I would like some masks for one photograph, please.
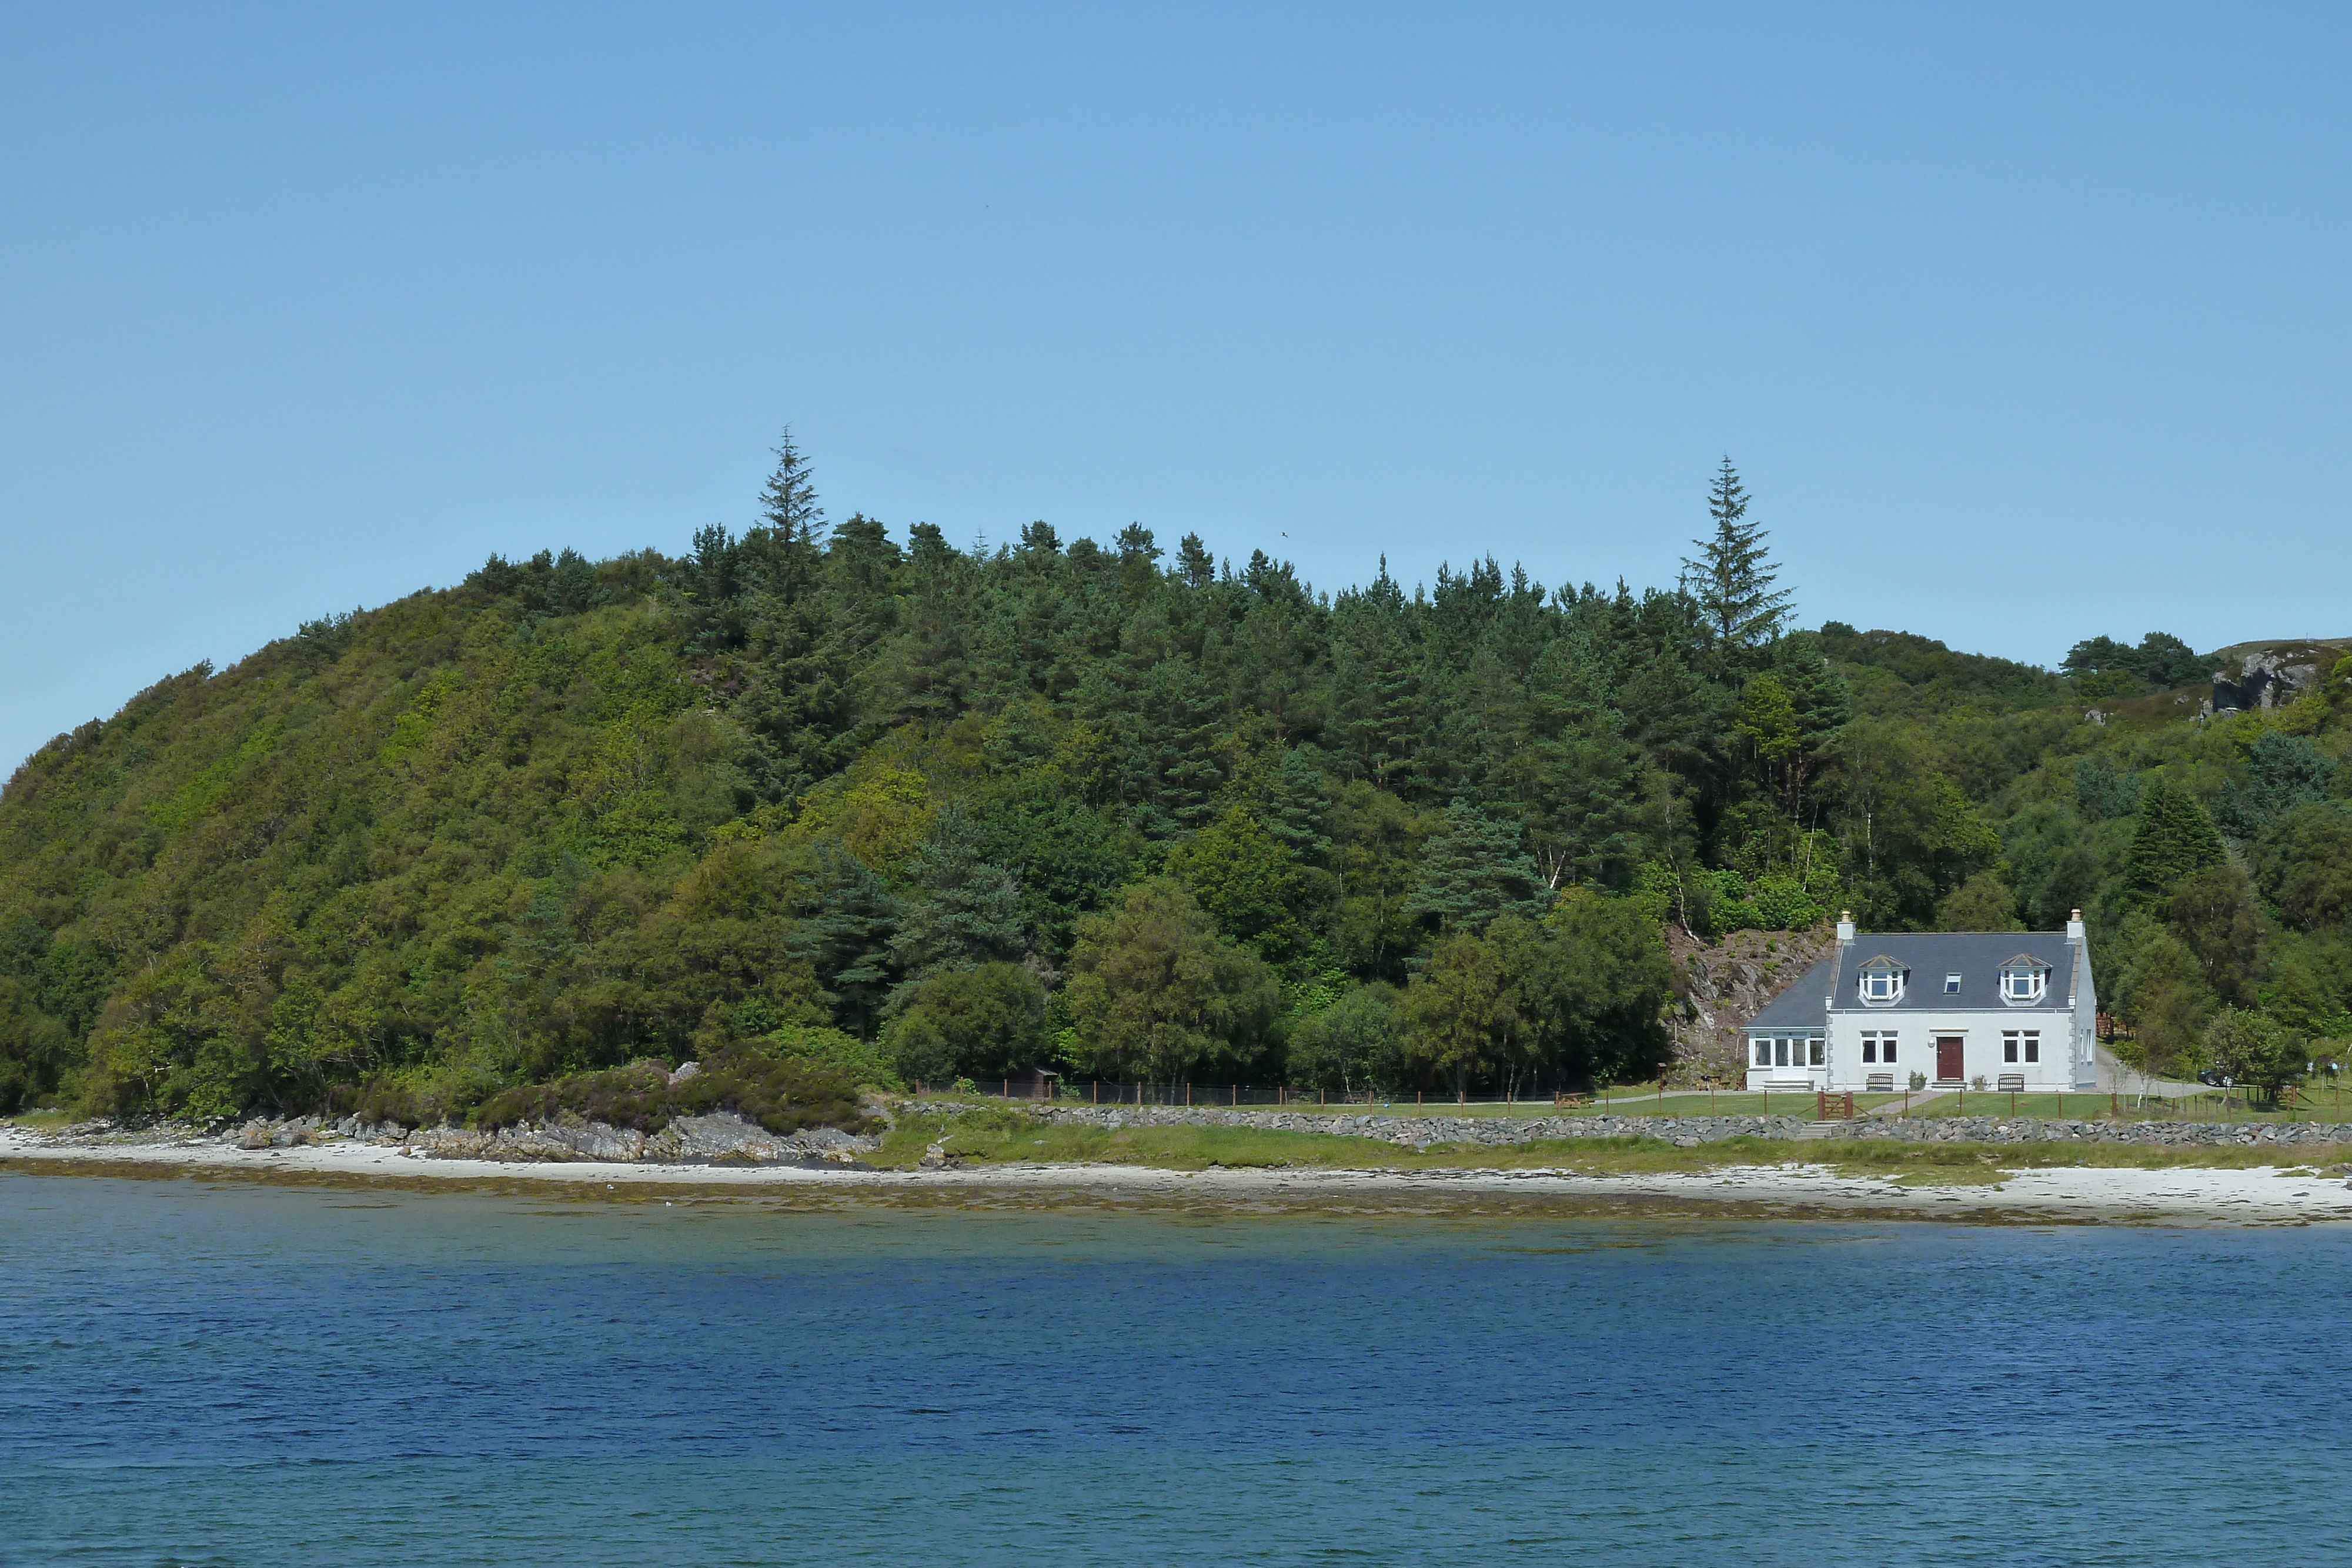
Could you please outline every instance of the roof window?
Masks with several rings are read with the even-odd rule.
[[[1944,979],[1943,990],[1946,995],[1958,994],[1961,988],[1962,975],[1956,973],[1948,973]]]

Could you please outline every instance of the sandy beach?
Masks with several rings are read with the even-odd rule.
[[[254,1151],[210,1141],[159,1143],[66,1138],[0,1128],[0,1165],[29,1173],[205,1177],[429,1189],[486,1186],[579,1197],[757,1198],[818,1204],[870,1201],[972,1206],[1084,1204],[1282,1209],[1487,1210],[1521,1207],[1555,1212],[1639,1212],[1780,1218],[1874,1218],[2018,1223],[2287,1224],[2352,1220],[2352,1181],[2304,1167],[2130,1169],[2081,1167],[2018,1171],[1997,1182],[1914,1186],[1811,1166],[1729,1166],[1702,1173],[1583,1174],[1562,1170],[1226,1168],[1184,1171],[1097,1164],[995,1164],[940,1170],[486,1161],[425,1158],[357,1141]]]

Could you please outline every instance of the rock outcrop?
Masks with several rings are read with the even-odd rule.
[[[1746,1065],[1745,1028],[1766,1004],[1835,946],[1834,931],[1827,925],[1805,931],[1734,933],[1713,944],[1699,945],[1670,923],[1667,933],[1670,949],[1685,977],[1687,1014],[1674,1024],[1670,1082],[1691,1083],[1708,1077],[1718,1082],[1743,1082]]]
[[[2223,667],[2213,672],[2210,711],[2214,713],[2277,708],[2317,686],[2349,644],[2346,640],[2318,640],[2242,645],[2222,651]]]
[[[422,1129],[406,1135],[404,1151],[416,1157],[515,1162],[592,1162],[704,1165],[856,1165],[879,1141],[828,1128],[805,1129],[790,1134],[775,1134],[730,1112],[675,1119],[653,1134],[595,1122],[527,1124],[488,1131],[457,1128]]]

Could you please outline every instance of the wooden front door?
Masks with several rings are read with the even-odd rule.
[[[1959,1082],[1964,1076],[1963,1038],[1948,1036],[1936,1039],[1937,1064],[1937,1077],[1939,1082]]]

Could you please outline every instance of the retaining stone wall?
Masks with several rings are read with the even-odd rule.
[[[1372,1138],[1414,1146],[1436,1143],[1501,1145],[1556,1138],[1654,1137],[1686,1147],[1735,1137],[1797,1139],[1814,1123],[1790,1116],[1578,1116],[1478,1118],[1164,1106],[1111,1107],[1013,1101],[1008,1103],[1050,1124],[1108,1127],[1192,1125],[1244,1126]],[[2352,1144],[2352,1124],[2080,1121],[2017,1117],[1864,1118],[1842,1124],[1833,1135],[1840,1138],[2000,1143],[2061,1142],[2244,1146],[2276,1144]],[[982,1108],[964,1102],[922,1100],[898,1103],[892,1109],[952,1116]]]

